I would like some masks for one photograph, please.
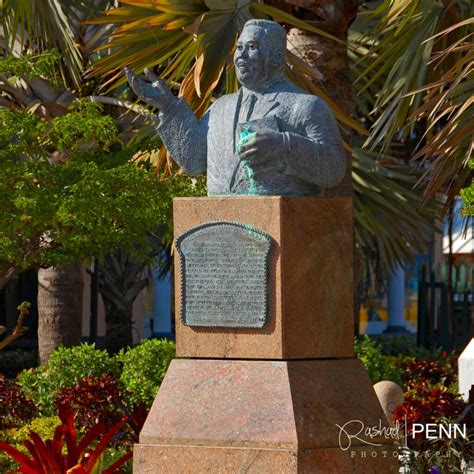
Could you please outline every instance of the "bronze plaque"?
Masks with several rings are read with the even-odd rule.
[[[268,320],[269,290],[269,261],[273,240],[270,236],[252,226],[231,222],[219,221],[208,223],[192,228],[180,236],[176,242],[181,264],[181,312],[183,324],[190,326],[248,328],[262,328]]]

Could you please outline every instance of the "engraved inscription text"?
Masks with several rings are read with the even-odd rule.
[[[184,324],[194,326],[221,327],[262,327],[266,324],[268,309],[268,262],[272,238],[252,227],[234,223],[222,222],[214,222],[191,229],[178,239],[177,247],[181,257],[182,275],[182,319]]]

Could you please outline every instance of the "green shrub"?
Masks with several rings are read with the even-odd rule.
[[[396,356],[403,354],[404,355],[413,356],[418,353],[418,348],[416,344],[416,340],[414,336],[397,335],[381,334],[370,336],[370,338],[380,344],[381,348],[383,354],[387,355]]]
[[[53,416],[55,411],[54,408],[54,398],[55,390],[51,385],[46,368],[41,366],[41,367],[25,370],[18,375],[17,379],[19,385],[25,394],[25,396],[33,401],[34,405],[38,408],[38,412],[43,416]]]
[[[52,353],[49,359],[47,366],[50,378],[56,387],[69,387],[85,377],[99,376],[107,374],[118,375],[118,367],[114,358],[109,356],[106,350],[97,349],[94,344],[81,343],[80,345],[68,348],[61,346]]]
[[[16,378],[17,374],[23,370],[36,366],[38,362],[38,352],[35,350],[13,349],[5,349],[0,351],[0,372],[7,378]]]
[[[101,455],[97,464],[95,473],[102,473],[106,467],[110,466],[124,456],[130,451],[130,447],[126,446],[120,446],[116,447],[110,447],[105,449],[103,454]],[[132,474],[133,468],[133,462],[131,458],[129,461],[120,467],[120,473],[127,474]]]
[[[70,348],[60,347],[51,354],[47,365],[25,371],[18,375],[19,382],[27,397],[31,398],[43,416],[55,414],[55,406],[54,402],[60,388],[71,387],[78,383],[84,377],[98,377],[107,373],[117,377],[119,372],[115,358],[109,356],[107,351],[96,349],[94,344],[91,345],[84,343]]]
[[[98,350],[94,345],[84,344],[70,348],[60,347],[52,353],[47,365],[24,371],[18,375],[18,381],[26,396],[32,399],[42,416],[51,416],[56,413],[55,400],[61,388],[75,387],[83,378],[98,377],[109,374],[116,378],[128,393],[127,400],[130,406],[144,403],[149,408],[153,400],[169,365],[175,354],[175,345],[168,340],[143,340],[137,347],[124,349],[116,356],[111,356],[104,350]]]
[[[33,431],[39,434],[42,439],[51,439],[53,438],[56,427],[62,423],[57,415],[49,417],[40,417],[32,419],[31,421],[20,428],[7,430],[7,440],[4,440],[16,446],[20,446],[24,449],[23,441],[28,438],[30,431]],[[24,452],[26,452],[25,448]]]
[[[381,349],[383,354],[391,356],[395,356],[400,358],[407,357],[415,357],[418,359],[426,359],[439,358],[443,352],[443,348],[439,348],[432,350],[426,349],[425,347],[417,345],[416,339],[415,335],[399,335],[379,334],[370,336],[370,338],[381,345]]]
[[[117,356],[118,360],[123,364],[120,380],[123,385],[130,393],[128,400],[133,406],[142,403],[149,407],[152,403],[171,361],[175,356],[175,343],[165,340],[150,339],[144,340],[138,345],[133,348],[121,351]]]
[[[362,361],[368,372],[370,378],[373,384],[383,380],[390,380],[402,386],[402,378],[400,369],[395,365],[395,361],[392,357],[384,355],[380,344],[371,339],[369,336],[365,335],[361,340],[355,339],[355,352],[357,357]]]

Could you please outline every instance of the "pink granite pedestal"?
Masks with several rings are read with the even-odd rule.
[[[192,227],[215,221],[231,221],[251,225],[271,236],[275,243],[269,268],[270,304],[268,324],[260,330],[239,328],[203,328],[187,326],[181,322],[181,291],[180,261],[175,256],[176,326],[177,356],[182,357],[205,357],[247,359],[295,359],[329,357],[353,357],[353,281],[352,276],[353,242],[352,229],[353,225],[352,198],[289,197],[258,197],[180,198],[174,200],[174,232],[176,238]]]
[[[183,325],[179,313],[181,274],[176,270],[176,310],[177,355],[184,358],[172,361],[134,450],[134,473],[174,473],[381,473],[398,473],[397,449],[391,438],[383,435],[372,438],[357,434],[361,427],[382,427],[386,425],[385,418],[365,369],[353,355],[352,312],[352,206],[350,198],[230,197],[225,198],[176,199],[174,203],[175,237],[193,227],[213,221],[231,221],[251,225],[270,235],[276,244],[270,263],[270,300],[269,321],[263,329],[223,329],[197,328]]]
[[[134,471],[140,473],[198,473],[205,472],[228,473],[354,473],[398,473],[396,448],[386,436],[367,438],[374,447],[357,439],[350,440],[338,426],[342,427],[352,420],[358,421],[346,426],[348,434],[357,434],[361,422],[367,427],[383,426],[385,418],[361,361],[355,359],[291,361],[252,361],[191,359],[173,361],[171,365],[140,436],[140,444],[135,448]]]

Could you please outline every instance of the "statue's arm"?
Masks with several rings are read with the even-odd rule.
[[[182,98],[177,100],[165,82],[148,69],[144,71],[146,80],[138,76],[125,67],[125,73],[130,84],[136,95],[144,101],[159,109],[157,131],[172,157],[185,172],[191,175],[198,175],[206,172],[207,164],[207,134],[209,111],[200,121]]]
[[[336,186],[343,180],[346,171],[347,161],[338,127],[333,115],[327,104],[319,98],[299,110],[301,117],[299,121],[304,129],[304,135],[291,132],[284,132],[284,146],[285,150],[283,160],[285,173],[325,188]]]
[[[186,173],[193,176],[205,173],[207,168],[207,136],[209,111],[200,121],[195,115],[183,99],[175,99],[173,104],[169,104],[166,108],[161,109],[158,116],[159,120],[156,130],[173,158]]]

